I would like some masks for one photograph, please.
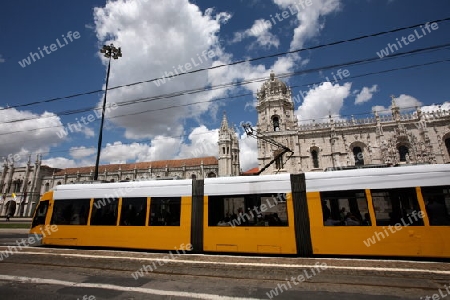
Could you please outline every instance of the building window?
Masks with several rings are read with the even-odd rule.
[[[311,153],[313,164],[313,168],[319,168],[318,153],[316,150],[312,150]]]
[[[357,166],[364,165],[364,158],[362,150],[360,147],[354,147],[353,150],[354,158],[356,167]]]
[[[448,138],[445,140],[445,144],[449,158],[450,158],[450,138]]]
[[[406,155],[409,154],[409,151],[407,147],[403,145],[401,146],[399,146],[398,149],[400,157],[400,162],[406,162]]]
[[[225,147],[222,147],[223,153],[223,154],[227,153],[225,151]]]
[[[49,190],[49,186],[50,188],[48,181],[45,185],[45,187],[44,192],[48,192]]]
[[[195,180],[196,179],[196,175],[194,174],[192,174],[191,177],[191,179]]]
[[[276,116],[275,116],[272,118],[274,131],[280,131],[279,122],[279,118]]]
[[[216,176],[217,175],[213,172],[209,172],[211,173],[208,173],[207,177],[210,178],[215,178]]]
[[[280,155],[280,154],[283,150],[280,149],[280,150],[275,151],[274,154],[274,158],[276,158],[275,161],[275,168],[278,169],[282,169],[284,167],[283,160],[283,155]],[[278,157],[278,158],[275,157],[279,156]]]
[[[22,186],[22,181],[19,179],[13,181],[12,190],[13,193],[18,193],[20,192],[21,184]]]

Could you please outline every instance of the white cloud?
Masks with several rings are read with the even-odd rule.
[[[389,107],[387,108],[383,106],[378,105],[376,106],[372,106],[372,112],[378,112],[378,113],[383,115],[386,114],[390,114],[391,112]]]
[[[68,168],[78,167],[79,165],[73,160],[62,157],[53,157],[55,158],[44,159],[42,160],[42,164],[54,168],[59,168],[63,169]]]
[[[240,167],[243,172],[248,171],[248,170],[253,168],[258,167],[258,159],[257,140],[251,137],[247,137],[244,133],[240,138],[239,142],[240,146]]]
[[[422,107],[422,102],[419,101],[419,100],[412,96],[404,94],[401,94],[399,97],[395,98],[395,102],[396,106],[400,108],[401,112],[410,111],[415,110],[417,106],[418,107]],[[392,105],[388,106],[390,107],[378,106],[374,106],[372,107],[372,111],[376,111],[380,114],[391,114],[391,111]]]
[[[20,156],[20,162],[23,163],[28,159],[28,155],[34,153],[39,153],[48,152],[51,146],[60,141],[56,133],[59,128],[63,128],[59,117],[52,113],[46,112],[38,114],[27,111],[23,111],[12,108],[8,109],[0,110],[0,138],[2,142],[0,144],[0,157],[7,157],[11,154]],[[6,122],[24,119],[30,120],[6,123]],[[43,128],[38,130],[38,128]]]
[[[302,48],[306,40],[319,34],[321,29],[325,27],[324,23],[320,23],[321,17],[325,16],[332,13],[340,10],[340,0],[310,0],[311,5],[300,5],[300,1],[296,0],[274,0],[275,3],[284,9],[290,9],[297,10],[296,19],[298,25],[294,31],[294,36],[290,46],[290,50]]]
[[[189,144],[182,144],[178,158],[193,158],[195,157],[218,156],[218,135],[219,129],[215,129],[209,130],[204,126],[200,126],[192,130],[191,134],[188,136]]]
[[[437,111],[441,109],[442,110],[450,111],[450,102],[445,102],[441,105],[437,105],[433,104],[428,106],[422,106],[421,108],[422,112],[427,113]]]
[[[338,118],[345,99],[351,94],[351,83],[346,83],[342,86],[338,84],[333,84],[329,82],[325,82],[320,85],[315,87],[307,92],[302,104],[295,112],[300,123],[309,123],[313,120],[319,123],[328,120],[328,116],[330,115],[335,118]]]
[[[234,38],[231,43],[241,42],[244,38],[251,37],[255,37],[257,45],[269,48],[272,46],[278,48],[280,42],[278,38],[273,34],[269,31],[272,26],[271,22],[263,19],[259,19],[254,21],[254,23],[251,28],[247,29],[247,30],[235,32]]]
[[[373,93],[378,92],[378,87],[377,85],[373,85],[371,88],[365,87],[364,86],[360,93],[356,96],[355,103],[356,104],[360,104],[364,103],[368,101],[373,98]]]
[[[231,17],[228,13],[216,13],[211,9],[201,12],[198,7],[187,0],[174,0],[170,1],[108,1],[104,8],[94,8],[95,27],[98,39],[103,45],[112,43],[117,47],[121,47],[123,56],[111,63],[110,86],[125,84],[170,75],[169,73],[180,73],[184,71],[210,67],[213,61],[222,55],[218,35],[221,25]],[[194,102],[210,100],[207,92],[151,101],[120,107],[108,114],[112,117],[118,115],[131,114],[127,116],[111,119],[114,124],[125,128],[125,137],[131,139],[151,138],[160,135],[182,135],[184,120],[188,118],[196,118],[208,110],[211,104],[206,102],[201,105],[183,106]],[[208,85],[208,71],[174,77],[159,86],[152,82],[110,91],[108,95],[109,100],[118,103],[128,100],[156,96],[196,88],[201,88]],[[173,105],[175,108],[161,110]]]
[[[423,104],[419,100],[409,95],[403,94],[402,93],[399,97],[395,98],[395,102],[398,107],[400,107],[400,109],[413,110],[416,108],[414,107],[419,107]]]
[[[92,156],[90,155],[96,154],[97,150],[94,148],[87,148],[83,146],[79,147],[72,147],[70,150],[70,154],[73,158],[77,159]]]
[[[340,0],[317,0],[311,1],[311,5],[304,4],[303,9],[297,0],[274,0],[275,4],[279,5],[282,9],[298,11],[292,18],[298,26],[294,29],[294,33],[290,48],[295,49],[301,48],[306,40],[319,34],[324,25],[318,22],[325,16],[340,9]],[[275,74],[292,72],[295,66],[304,66],[309,60],[302,60],[298,54],[291,54],[283,57],[279,57],[273,65],[267,68],[263,65],[251,65],[250,62],[209,71],[210,83],[214,85],[243,79],[248,80],[259,78],[268,78],[270,70],[274,70]],[[224,54],[213,65],[225,64],[233,61],[232,56]],[[210,97],[218,97],[226,95],[228,90],[222,89],[210,92]],[[255,93],[260,87],[262,83],[254,83],[243,86]],[[264,32],[268,32],[269,22],[266,20],[266,27]],[[238,34],[235,38],[238,40],[246,34]],[[251,28],[256,28],[258,21],[263,22],[257,19]],[[279,23],[269,25],[273,28],[279,25]],[[248,35],[251,29],[245,31]]]
[[[179,152],[181,145],[181,140],[177,138],[166,137],[162,136],[157,136],[152,140],[150,144],[140,143],[124,144],[119,141],[112,143],[114,144],[108,143],[102,150],[100,160],[104,163],[128,163],[136,161],[140,162],[173,159]]]
[[[6,59],[2,58],[2,54],[0,54],[0,63],[4,63],[6,61],[4,60]]]
[[[221,26],[229,20],[231,15],[223,12],[215,13],[211,8],[201,12],[198,7],[187,0],[157,1],[108,1],[104,7],[94,9],[94,27],[100,45],[113,43],[117,47],[121,47],[123,56],[119,59],[112,61],[109,85],[114,86],[170,75],[188,67],[193,70],[231,62],[235,59],[221,48],[218,36]],[[187,131],[184,127],[186,118],[198,119],[205,113],[215,114],[221,103],[207,103],[211,99],[227,95],[234,87],[207,92],[138,103],[133,105],[123,106],[107,114],[112,125],[125,128],[125,138],[132,139],[153,138],[150,145],[137,143],[126,145],[119,142],[107,145],[102,151],[101,162],[152,161],[190,155],[200,146],[199,139],[190,134],[187,146],[181,139],[166,137],[182,135]],[[247,63],[175,77],[158,86],[152,82],[114,90],[108,91],[108,102],[120,103],[124,101],[173,93],[179,91],[245,79],[268,78],[271,68],[277,74],[291,72],[296,65],[301,65],[308,61],[300,61],[299,55],[289,55],[278,58],[272,66],[254,65]],[[318,34],[323,24],[319,24],[319,18],[338,10],[339,0],[318,0],[295,16],[298,26],[294,32],[291,48]],[[254,156],[247,157],[241,152],[242,169],[256,165],[256,141],[252,144],[245,139],[242,145]],[[267,30],[258,36],[256,41],[262,45],[274,46],[280,41]],[[204,148],[212,151],[214,129],[196,128],[196,132],[203,132],[208,138],[204,140]],[[279,6],[297,4],[296,0],[275,0]],[[252,83],[243,87],[254,92],[260,87],[261,83]],[[94,130],[85,127],[83,132],[86,137],[94,136]],[[192,103],[200,101],[205,103],[188,106]],[[213,53],[211,57],[203,57],[207,53]],[[108,62],[102,57],[105,67]],[[198,155],[207,151],[198,151]],[[176,108],[165,109],[171,106]]]

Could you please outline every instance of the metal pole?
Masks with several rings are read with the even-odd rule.
[[[104,119],[105,111],[106,101],[108,86],[109,77],[110,71],[110,67],[111,57],[109,57],[108,67],[106,81],[106,85],[104,98],[102,110],[102,115],[100,128],[99,135],[98,145],[96,161],[94,177],[94,181],[98,179],[98,169],[100,156],[102,141],[102,135]]]

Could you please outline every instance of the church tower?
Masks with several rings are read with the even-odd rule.
[[[290,153],[286,153],[272,164],[263,174],[274,174],[278,172],[287,172],[294,173],[300,171],[299,157],[298,148],[298,123],[297,118],[294,114],[294,106],[291,91],[285,83],[276,78],[274,72],[271,71],[269,80],[265,81],[257,93],[257,106],[258,118],[257,129],[260,134],[277,142],[290,149],[294,152],[293,156],[288,160]],[[280,153],[281,149],[277,146],[260,139],[258,139],[258,164],[260,170]]]
[[[231,128],[229,128],[228,123],[225,112],[224,111],[223,117],[219,131],[219,142],[218,140],[219,152],[218,160],[219,168],[219,177],[230,176],[240,176],[239,151],[239,143],[238,138],[235,131]]]

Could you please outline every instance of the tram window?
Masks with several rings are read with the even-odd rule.
[[[49,201],[41,201],[37,209],[32,223],[32,227],[34,227],[38,225],[43,225],[45,224],[45,220],[49,204]]]
[[[286,203],[286,194],[254,194],[227,196],[209,196],[208,201],[208,226],[288,226]]]
[[[372,199],[375,213],[377,226],[395,225],[399,226],[423,226],[423,220],[420,213],[420,208],[417,199],[415,188],[400,188],[398,189],[371,190]]]
[[[90,223],[90,225],[103,225],[114,226],[117,224],[118,206],[118,198],[112,198],[114,199],[107,198],[109,199],[94,199],[94,204],[92,208],[92,213]]]
[[[51,222],[51,224],[60,225],[86,225],[88,217],[90,204],[90,199],[72,199],[70,200],[56,200],[54,203],[53,212]]]
[[[429,220],[431,226],[450,226],[450,186],[437,186],[435,187],[421,187],[423,197],[426,204],[426,209]]]
[[[151,200],[150,211],[149,226],[180,226],[181,212],[181,197],[152,197]]]
[[[122,198],[122,205],[120,223],[121,226],[145,226],[146,215],[147,207],[147,198]]]
[[[320,192],[322,206],[323,218],[323,222],[325,226],[371,226],[367,201],[364,190],[352,190],[348,191]]]

